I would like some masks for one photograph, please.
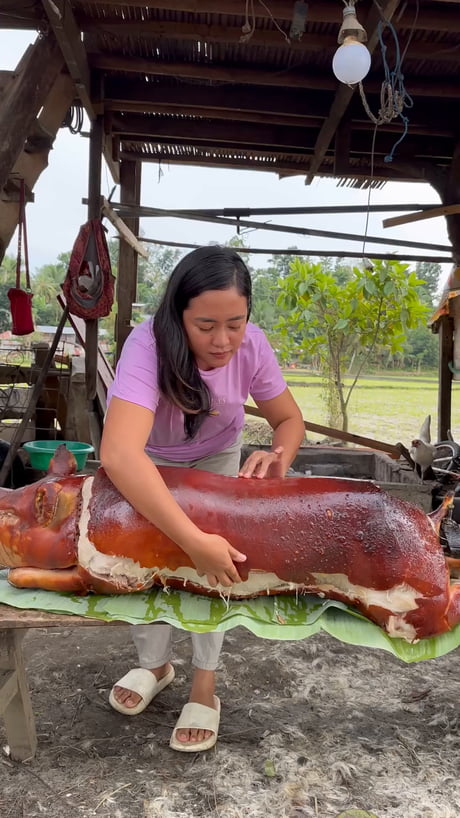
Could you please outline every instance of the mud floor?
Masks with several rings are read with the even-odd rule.
[[[0,750],[0,818],[88,818],[202,818],[334,818],[350,808],[366,810],[381,818],[457,818],[460,814],[460,656],[457,652],[429,662],[407,665],[384,652],[347,646],[322,633],[304,642],[275,642],[260,640],[241,628],[227,633],[218,678],[218,691],[223,703],[220,736],[217,747],[205,754],[181,754],[168,749],[169,736],[188,691],[190,676],[190,639],[181,631],[176,632],[176,680],[139,716],[129,719],[113,711],[106,700],[112,683],[135,663],[135,655],[126,626],[28,631],[25,650],[39,741],[36,758],[23,764],[10,760],[5,749]],[[5,746],[5,735],[0,730],[0,748]]]

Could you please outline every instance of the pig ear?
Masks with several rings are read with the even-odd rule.
[[[77,469],[77,465],[76,460],[72,452],[68,450],[64,444],[60,444],[57,448],[52,459],[51,460],[48,469],[48,474],[55,476],[67,476],[75,473]]]

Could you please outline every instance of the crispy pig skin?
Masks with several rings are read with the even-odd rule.
[[[77,592],[117,593],[144,590],[158,583],[206,595],[225,594],[234,599],[269,593],[315,593],[349,603],[385,629],[410,641],[446,631],[460,620],[459,588],[450,584],[449,572],[434,521],[420,509],[382,491],[370,481],[322,477],[275,479],[237,479],[189,469],[161,466],[160,471],[170,491],[188,516],[204,531],[221,534],[248,558],[237,566],[243,581],[228,589],[212,589],[197,575],[187,554],[132,507],[115,488],[102,468],[94,475],[71,475],[62,456],[50,475],[37,483],[12,491],[0,489],[0,563],[10,567],[9,581],[20,587],[40,587]],[[86,544],[97,561],[83,559]]]

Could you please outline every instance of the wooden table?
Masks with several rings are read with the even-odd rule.
[[[22,642],[28,628],[68,627],[122,625],[128,624],[121,621],[111,622],[73,615],[49,613],[44,611],[19,609],[0,603],[0,716],[3,716],[11,758],[23,761],[34,757],[37,746],[37,741],[34,716],[22,650]]]

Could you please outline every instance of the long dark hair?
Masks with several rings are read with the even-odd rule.
[[[158,385],[161,393],[184,413],[184,430],[188,440],[195,436],[211,409],[211,398],[209,390],[201,377],[183,325],[183,312],[188,307],[190,300],[209,290],[224,290],[235,287],[239,293],[247,299],[247,319],[251,309],[252,286],[248,268],[235,250],[218,246],[205,246],[192,251],[179,261],[172,273],[154,319],[154,332],[158,356]]]

